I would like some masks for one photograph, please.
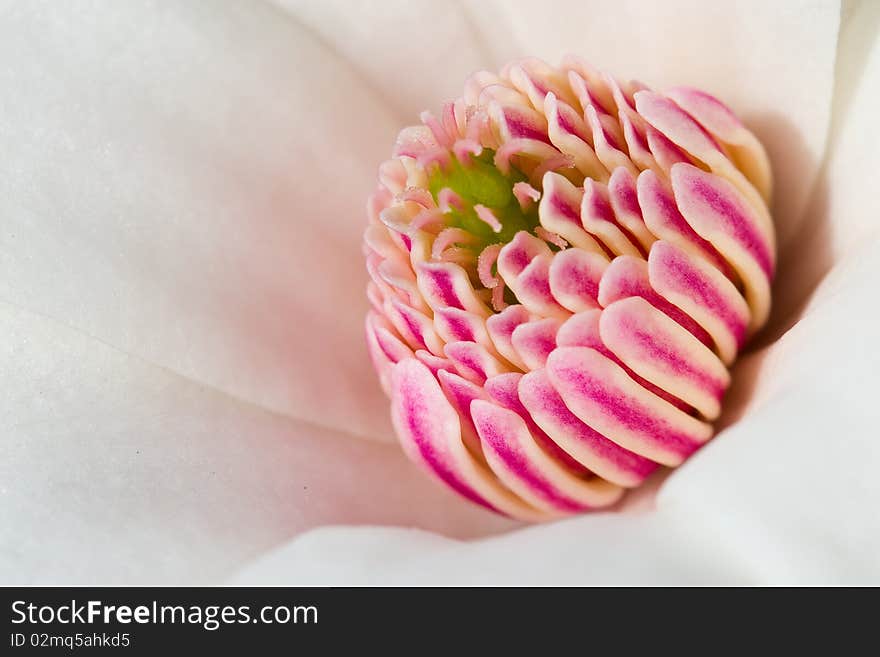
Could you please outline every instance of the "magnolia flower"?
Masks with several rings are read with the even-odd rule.
[[[664,2],[473,1],[443,5],[426,1],[155,2],[95,0],[85,3],[16,3],[0,19],[3,155],[0,166],[0,581],[6,583],[213,583],[237,576],[240,582],[358,583],[837,582],[877,579],[877,371],[877,203],[873,188],[877,144],[877,3],[793,2],[668,0]],[[765,145],[775,174],[772,208],[779,256],[769,323],[738,355],[714,438],[664,480],[658,476],[627,496],[627,506],[528,527],[466,502],[424,476],[401,452],[364,341],[363,206],[399,129],[458,93],[468,74],[528,55],[557,63],[569,51],[621,78],[636,73],[655,90],[690,84],[724,100]]]
[[[535,59],[508,64],[500,73],[478,72],[466,83],[464,96],[444,106],[440,119],[423,112],[421,125],[401,131],[393,158],[380,167],[379,184],[368,205],[370,224],[364,235],[372,310],[367,323],[368,344],[384,387],[390,393],[395,424],[406,453],[461,495],[492,510],[528,520],[606,506],[618,501],[625,488],[637,486],[661,464],[675,467],[709,439],[730,379],[728,369],[747,337],[767,322],[775,263],[775,235],[768,207],[772,176],[764,148],[724,104],[706,93],[683,87],[659,94],[637,83],[624,85],[571,56],[557,69]]]

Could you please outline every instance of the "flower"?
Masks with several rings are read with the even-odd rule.
[[[723,103],[707,93],[685,87],[657,93],[639,83],[623,84],[571,56],[556,68],[536,59],[514,62],[495,74],[483,71],[469,77],[461,97],[444,105],[440,118],[424,112],[420,124],[400,131],[393,158],[380,165],[378,187],[369,200],[364,246],[370,279],[367,342],[383,387],[391,398],[392,418],[405,453],[459,494],[480,505],[520,519],[535,520],[609,506],[661,466],[677,467],[711,437],[734,360],[745,341],[767,321],[775,262],[775,234],[770,214],[771,170],[763,146]]]

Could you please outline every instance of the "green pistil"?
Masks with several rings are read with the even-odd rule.
[[[461,197],[464,206],[461,211],[454,207],[448,215],[449,225],[461,228],[489,244],[499,242],[508,243],[518,231],[525,230],[531,232],[539,225],[537,208],[534,204],[524,213],[512,191],[515,183],[528,180],[522,173],[512,168],[508,175],[503,174],[494,164],[494,151],[485,148],[479,157],[473,157],[464,165],[453,156],[450,165],[445,170],[436,165],[429,173],[429,189],[436,202],[440,191],[448,187]],[[501,231],[497,233],[477,216],[473,206],[479,204],[491,209],[502,225]]]

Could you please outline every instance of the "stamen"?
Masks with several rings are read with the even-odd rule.
[[[493,274],[492,269],[496,262],[501,250],[504,245],[500,244],[493,244],[483,249],[478,258],[477,265],[477,271],[479,279],[485,288],[491,289],[497,287],[501,281],[500,277],[496,274]]]
[[[542,226],[537,226],[535,229],[535,234],[546,242],[553,244],[561,249],[568,247],[568,242],[556,233],[548,230]]]
[[[504,285],[497,285],[492,291],[491,302],[493,307],[496,312],[501,312],[510,305],[506,303],[504,299]]]
[[[440,209],[444,214],[448,214],[454,211],[462,211],[465,207],[463,199],[453,190],[448,187],[441,189],[437,196],[438,204]]]
[[[529,183],[520,181],[514,184],[513,187],[513,192],[522,210],[527,211],[536,202],[540,200],[541,194],[538,190]]]
[[[548,171],[555,171],[558,169],[574,167],[574,159],[571,155],[565,154],[560,154],[557,156],[549,158],[541,162],[533,171],[530,177],[532,181],[542,181],[544,174]]]
[[[478,218],[485,223],[490,226],[495,233],[501,232],[503,226],[491,209],[481,204],[475,204],[473,207]]]
[[[479,243],[476,237],[464,230],[456,227],[450,227],[441,231],[434,240],[432,247],[432,258],[439,259],[445,250],[452,245],[456,244],[461,245],[474,245]]]
[[[461,139],[456,141],[453,147],[453,151],[457,159],[462,162],[465,163],[469,161],[471,155],[478,157],[482,152],[483,148],[477,141],[466,139]]]

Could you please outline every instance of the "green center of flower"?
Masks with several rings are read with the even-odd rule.
[[[527,177],[513,167],[508,175],[503,173],[494,165],[494,151],[485,148],[479,157],[471,157],[468,162],[462,163],[453,156],[449,165],[444,168],[436,165],[429,174],[429,189],[435,201],[439,203],[439,193],[446,188],[451,189],[462,200],[461,207],[452,207],[447,214],[449,225],[463,229],[486,243],[509,242],[518,231],[525,230],[531,232],[539,225],[537,204],[532,204],[525,212],[513,192],[514,184],[527,181]],[[479,217],[475,208],[479,204],[489,209],[501,225],[500,231],[496,231],[487,223]]]

